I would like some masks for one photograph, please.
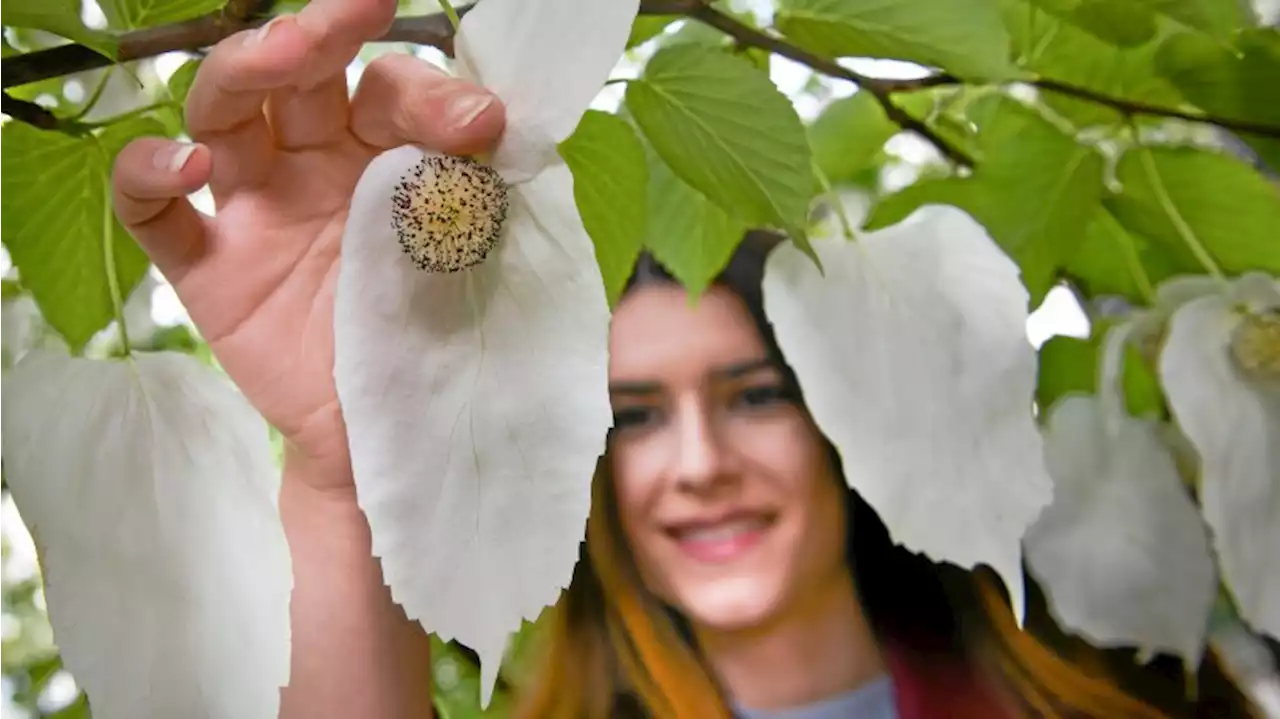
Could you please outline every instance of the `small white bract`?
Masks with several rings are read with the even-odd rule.
[[[1178,472],[1174,456],[1163,440],[1158,423],[1121,414],[1106,416],[1124,407],[1089,396],[1067,395],[1050,409],[1045,433],[1047,465],[1055,483],[1054,499],[1026,534],[1024,545],[1028,566],[1045,590],[1050,610],[1060,623],[1101,647],[1136,645],[1146,657],[1158,651],[1175,651],[1192,669],[1198,665],[1205,639],[1207,618],[1216,596],[1216,574],[1205,525]],[[1103,385],[1100,394],[1115,394],[1115,389]]]
[[[485,259],[499,240],[507,214],[508,204],[506,183],[494,169],[466,158],[447,156],[423,157],[394,188],[392,222],[400,245],[419,269],[429,272],[456,272],[472,267]]]

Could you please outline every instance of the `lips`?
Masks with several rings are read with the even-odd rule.
[[[739,558],[761,541],[773,525],[776,518],[772,514],[759,512],[739,512],[721,518],[681,523],[670,526],[667,532],[684,554],[697,561],[711,563],[724,563]]]

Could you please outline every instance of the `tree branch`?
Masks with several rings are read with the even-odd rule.
[[[7,88],[176,51],[194,52],[207,48],[235,33],[264,24],[271,0],[230,0],[224,10],[181,23],[129,32],[120,35],[117,57],[113,60],[75,43],[7,58],[0,66],[0,84]],[[641,0],[640,14],[683,16],[707,25],[733,38],[738,45],[758,48],[793,60],[827,76],[855,83],[874,97],[890,119],[904,129],[921,135],[957,165],[972,166],[974,160],[894,102],[893,94],[962,83],[960,79],[945,73],[909,80],[891,80],[869,77],[797,46],[776,35],[751,27],[699,0]],[[1280,139],[1280,127],[1250,121],[1179,110],[1113,96],[1049,78],[1037,78],[1029,83],[1041,89],[1107,106],[1127,115],[1159,116],[1216,125],[1232,131]],[[444,12],[430,15],[398,18],[379,41],[404,42],[435,47],[451,57],[453,50],[453,30]],[[51,114],[37,105],[5,96],[5,114],[47,128]],[[471,6],[457,8],[461,16]]]
[[[1272,138],[1280,138],[1280,126],[1247,120],[1183,110],[1114,96],[1088,88],[1049,78],[1040,77],[1023,81],[1025,83],[1046,91],[1087,101],[1113,109],[1126,116],[1142,115],[1170,118],[1209,124],[1240,133]],[[940,73],[917,79],[882,81],[890,93],[914,91],[927,88],[963,84],[963,80],[948,74]]]
[[[227,0],[222,12],[224,16],[234,21],[242,22],[268,14],[275,0]]]
[[[42,129],[57,129],[59,125],[59,119],[47,109],[33,102],[12,97],[6,91],[0,99],[0,112],[21,121]]]
[[[1180,110],[1122,98],[1114,97],[1086,88],[1047,78],[1040,78],[1029,83],[1039,88],[1052,92],[1088,101],[1114,109],[1127,116],[1138,115],[1157,116],[1211,124],[1240,133],[1280,139],[1280,127],[1258,122],[1216,116]]]

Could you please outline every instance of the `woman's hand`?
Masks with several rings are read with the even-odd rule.
[[[187,100],[186,121],[193,145],[156,138],[135,140],[119,154],[114,171],[115,211],[170,282],[222,366],[259,411],[287,437],[290,459],[308,469],[288,474],[320,489],[351,487],[344,425],[334,386],[333,297],[342,235],[354,186],[370,160],[382,150],[410,143],[456,155],[490,150],[504,127],[504,111],[493,95],[407,55],[383,56],[369,65],[350,100],[345,69],[364,43],[378,38],[393,22],[396,0],[313,0],[303,11],[220,41],[201,66]],[[216,205],[216,217],[202,216],[184,197],[208,183]]]

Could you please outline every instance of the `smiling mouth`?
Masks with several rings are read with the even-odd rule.
[[[723,520],[711,522],[692,522],[668,528],[667,532],[684,554],[697,561],[707,563],[725,563],[739,558],[760,542],[776,521],[776,515],[765,513],[740,514]]]

